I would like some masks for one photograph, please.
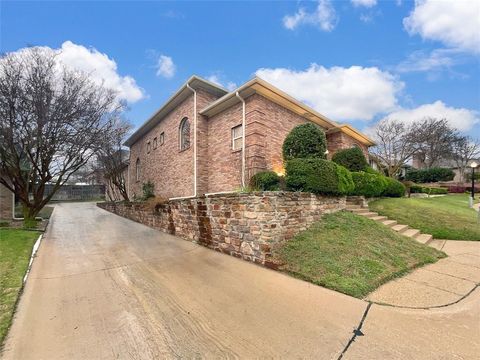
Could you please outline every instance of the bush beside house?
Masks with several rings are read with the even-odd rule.
[[[284,141],[282,150],[284,161],[300,158],[313,158],[326,159],[326,152],[327,148],[326,143],[326,137],[324,131],[318,126],[311,123],[307,123],[296,126],[287,136]]]
[[[392,178],[386,177],[385,179],[387,184],[385,189],[382,195],[386,197],[402,197],[405,195],[406,189],[405,185],[401,183],[401,182],[397,180]]]
[[[351,175],[348,170],[330,161],[319,159],[311,158],[309,159],[294,159],[287,161],[286,168],[286,184],[289,189],[296,191],[312,192],[316,194],[337,195],[346,195],[353,190],[353,183]]]
[[[370,167],[361,149],[354,147],[349,149],[341,150],[334,154],[332,161],[325,160],[324,148],[326,150],[325,136],[322,130],[312,124],[305,124],[295,127],[285,140],[283,147],[286,175],[285,179],[287,188],[294,191],[301,191],[327,195],[361,195],[367,197],[378,197],[382,196],[393,197],[402,197],[405,193],[405,186],[398,181],[384,176]]]
[[[276,191],[280,190],[281,178],[279,175],[272,171],[262,171],[252,176],[250,180],[250,187],[255,190],[268,191]]]
[[[357,147],[352,147],[354,148],[340,150],[335,153],[332,158],[332,161],[344,167],[353,172],[366,171],[369,167],[368,163],[361,149]]]

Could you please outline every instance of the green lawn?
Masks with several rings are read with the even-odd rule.
[[[478,221],[478,214],[475,210],[468,208],[468,195],[462,194],[451,194],[443,197],[421,198],[395,198],[381,199],[374,201],[369,204],[370,209],[399,222],[420,230],[424,233],[432,234],[434,238],[439,239],[464,240],[480,240],[480,224]]]
[[[22,287],[23,278],[26,272],[34,243],[39,236],[38,232],[13,229],[0,229],[0,344],[2,343],[5,336],[10,325],[16,302]]]
[[[355,297],[362,298],[388,280],[400,276],[414,268],[428,263],[432,263],[445,256],[445,254],[406,237],[400,235],[385,226],[374,221],[348,212],[340,212],[327,215],[309,229],[299,234],[291,240],[287,242],[275,253],[275,257],[282,263],[280,269],[296,277]]]

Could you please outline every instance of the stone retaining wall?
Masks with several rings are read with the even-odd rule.
[[[98,206],[106,210],[156,229],[188,239],[218,251],[271,267],[275,266],[272,260],[272,250],[282,242],[291,238],[299,232],[306,229],[323,215],[345,209],[346,205],[346,197],[329,197],[297,192],[257,192],[255,193],[239,193],[212,195],[189,199],[179,199],[156,205],[155,209],[149,209],[140,203],[98,203]]]

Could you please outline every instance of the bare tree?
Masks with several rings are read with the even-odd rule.
[[[107,195],[112,202],[119,199],[114,195],[119,194],[125,201],[129,201],[126,180],[126,173],[127,159],[125,155],[127,152],[122,145],[131,129],[131,124],[124,120],[118,119],[109,135],[104,138],[97,152],[97,162],[99,166],[99,170],[103,170],[107,188]]]
[[[389,177],[395,177],[399,172],[402,166],[408,162],[417,149],[416,144],[412,135],[411,126],[406,125],[405,123],[394,119],[383,119],[375,126],[375,138],[377,145],[371,149],[372,154],[377,158],[380,166],[384,167]]]
[[[6,54],[0,57],[0,182],[16,194],[22,204],[25,224],[31,224],[38,213],[73,173],[87,163],[97,149],[99,141],[108,135],[112,126],[112,119],[116,119],[123,106],[117,102],[115,92],[93,82],[86,74],[69,70],[59,64],[56,58],[56,53],[42,48],[30,48],[20,52]],[[53,184],[53,192],[44,197],[45,184]]]
[[[449,158],[452,152],[452,143],[458,136],[457,130],[451,127],[446,119],[426,118],[420,121],[415,122],[412,128],[412,135],[417,145],[418,150],[415,155],[422,161],[426,168],[430,168],[440,164],[438,163],[447,158]]]
[[[452,160],[454,161],[459,171],[460,179],[465,179],[465,171],[470,161],[479,157],[480,155],[480,142],[466,136],[459,136],[452,142],[451,151],[452,149],[451,156]]]

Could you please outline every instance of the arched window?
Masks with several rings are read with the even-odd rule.
[[[136,161],[136,166],[135,171],[136,181],[140,181],[140,160],[138,157]]]
[[[183,118],[180,124],[179,131],[179,140],[180,150],[182,151],[188,149],[190,146],[190,123],[188,119],[189,118]]]

